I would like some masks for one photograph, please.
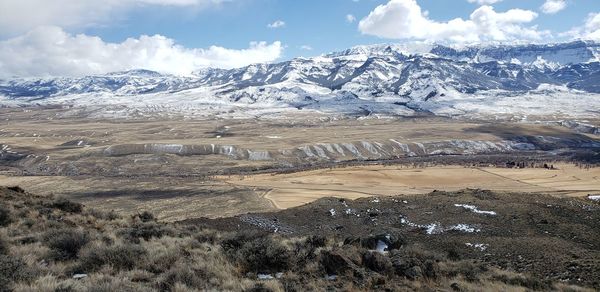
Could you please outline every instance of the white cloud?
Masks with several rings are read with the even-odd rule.
[[[57,27],[40,27],[27,34],[0,42],[0,73],[6,77],[15,76],[78,76],[136,69],[146,69],[178,75],[187,75],[200,68],[207,67],[234,68],[254,63],[269,62],[274,61],[282,55],[283,47],[281,43],[277,41],[270,44],[263,42],[254,42],[246,49],[237,50],[214,46],[205,49],[191,48],[186,48],[176,44],[173,40],[160,35],[148,36],[144,35],[137,38],[130,38],[120,43],[112,43],[104,42],[101,38],[84,34],[74,35],[68,33]]]
[[[283,21],[281,20],[278,20],[274,21],[274,22],[267,25],[270,28],[275,28],[273,29],[280,28],[281,28],[285,26],[287,24]]]
[[[600,41],[600,13],[590,13],[586,19],[584,25],[579,27],[576,27],[567,32],[561,34],[562,37],[567,37],[575,39],[582,39],[589,40]]]
[[[66,28],[80,28],[104,24],[123,13],[137,7],[152,5],[184,7],[192,7],[195,9],[200,9],[231,1],[233,0],[2,0],[0,3],[0,34],[9,35],[16,35],[24,33],[39,26],[58,26]]]
[[[565,0],[546,0],[546,1],[540,8],[541,11],[546,14],[554,14],[566,8],[567,4]]]
[[[460,18],[453,19],[447,22],[440,22],[429,19],[415,0],[391,0],[386,4],[378,6],[366,17],[359,22],[359,29],[362,33],[390,39],[415,39],[433,41],[446,41],[463,43],[468,42],[529,40],[538,40],[551,34],[547,31],[538,31],[536,27],[526,27],[523,25],[533,21],[539,15],[532,11],[520,9],[512,9],[505,12],[496,12],[492,6],[482,6],[476,9],[467,20]]]
[[[356,17],[355,16],[351,14],[347,14],[346,17],[346,21],[349,23],[354,23],[356,21]]]
[[[488,5],[497,3],[502,1],[504,0],[466,0],[470,3],[476,3],[480,5]]]
[[[588,17],[586,21],[585,28],[585,38],[600,41],[600,13],[591,13]]]
[[[309,45],[302,45],[300,48],[302,50],[311,51],[314,49]]]

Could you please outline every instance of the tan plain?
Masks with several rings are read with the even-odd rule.
[[[404,168],[396,166],[366,166],[337,169],[328,169],[276,175],[267,174],[251,176],[227,181],[236,185],[269,189],[263,196],[268,199],[278,208],[284,209],[309,203],[323,197],[338,197],[352,199],[380,195],[421,194],[437,190],[453,191],[468,188],[477,188],[501,191],[530,192],[540,192],[563,196],[581,196],[600,192],[600,168],[583,169],[570,164],[560,164],[556,170],[538,169],[470,168],[456,166],[417,168]]]

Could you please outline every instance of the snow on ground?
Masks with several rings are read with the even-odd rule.
[[[472,247],[478,249],[482,251],[485,251],[489,246],[488,244],[478,243],[470,243],[468,242],[464,244],[467,245],[465,246]]]
[[[445,227],[438,223],[437,222],[424,225],[414,223],[405,218],[401,218],[401,223],[411,227],[417,228],[425,230],[425,233],[429,235],[441,234],[448,231],[455,231],[469,233],[479,232],[482,230],[468,224],[458,224]]]
[[[377,245],[375,251],[379,252],[380,253],[385,253],[388,248],[388,245],[384,242],[380,240],[378,240]]]
[[[493,211],[485,211],[479,210],[476,206],[472,205],[462,204],[456,204],[453,206],[460,207],[461,207],[471,211],[474,213],[481,214],[490,215],[494,216],[498,214],[497,213]]]
[[[600,201],[600,195],[588,195],[588,199],[595,201]]]

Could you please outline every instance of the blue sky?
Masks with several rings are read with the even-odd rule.
[[[157,46],[175,48],[177,59],[181,61],[193,54],[194,66],[236,67],[248,63],[281,60],[302,56],[312,56],[364,44],[395,42],[426,41],[449,43],[469,43],[526,41],[531,42],[555,42],[581,38],[600,38],[600,17],[594,18],[600,11],[600,0],[119,0],[1,0],[0,5],[0,69],[15,75],[73,75],[95,73],[122,68],[117,66],[103,66],[105,62],[81,51],[97,51],[114,59],[127,60],[145,54]],[[43,69],[36,69],[31,60],[36,53],[55,58]],[[155,62],[157,68],[166,68],[168,73],[181,73],[168,68],[163,55],[161,60],[140,60],[124,67]],[[63,69],[59,67],[75,66],[72,61],[65,65],[60,63],[70,59],[76,59],[86,68]],[[167,40],[152,39],[141,41],[141,35],[159,35]],[[546,2],[556,2],[550,11],[541,8]],[[124,43],[129,37],[146,44]],[[276,21],[286,23],[276,28],[268,26]],[[478,21],[470,18],[476,11],[479,16]],[[254,47],[249,43],[258,41],[265,42]],[[125,50],[127,55],[111,56]],[[223,50],[211,50],[210,46],[217,46]],[[223,58],[233,59],[237,62],[226,62]],[[32,55],[21,55],[24,50]],[[155,54],[167,54],[162,50]]]
[[[112,25],[85,29],[85,33],[99,36],[108,41],[119,42],[131,36],[159,34],[167,36],[187,47],[206,47],[212,45],[218,45],[230,48],[245,48],[250,41],[262,40],[269,42],[280,40],[286,47],[285,57],[316,55],[326,52],[340,50],[356,45],[399,41],[362,34],[357,27],[357,22],[348,23],[345,17],[349,14],[353,15],[359,20],[366,16],[376,7],[388,2],[384,0],[362,0],[358,1],[346,0],[244,0],[198,11],[187,11],[181,8],[150,6],[130,13]],[[535,22],[542,29],[549,29],[556,32],[562,32],[581,25],[589,13],[600,10],[600,0],[570,0],[566,9],[552,15],[540,13]],[[445,21],[459,17],[466,18],[478,7],[478,3],[469,3],[465,0],[418,0],[421,7],[429,12],[430,18],[441,21]],[[538,11],[544,0],[506,0],[492,5],[499,11],[519,8]],[[285,21],[285,26],[277,29],[268,28],[267,24],[280,20]],[[313,47],[312,51],[301,50],[302,45]]]

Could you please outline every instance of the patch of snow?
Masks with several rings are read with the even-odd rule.
[[[453,230],[458,231],[470,233],[478,232],[482,231],[479,229],[466,224],[458,224],[450,227],[449,230]]]
[[[471,247],[478,249],[482,251],[484,251],[490,246],[487,244],[479,243],[475,243],[475,244],[467,242],[468,243],[465,243],[466,246]]]
[[[355,215],[356,217],[360,217],[360,214],[356,213],[356,211],[354,209],[348,208],[343,212],[347,215]]]
[[[596,201],[600,201],[600,195],[588,195],[588,199]]]
[[[74,279],[82,279],[88,277],[88,275],[86,274],[75,274],[71,277]]]
[[[257,274],[257,278],[260,280],[272,280],[275,278],[270,274],[259,274],[261,273]]]
[[[441,234],[447,231],[457,231],[471,233],[476,232],[480,232],[481,229],[471,226],[467,224],[460,224],[454,225],[447,227],[445,227],[438,223],[431,223],[426,225],[422,225],[414,223],[403,217],[400,219],[400,223],[411,227],[423,229],[425,230],[426,234],[431,235],[437,234]]]
[[[332,217],[336,215],[336,210],[332,208],[332,209],[329,210],[329,212]]]
[[[494,216],[498,214],[497,213],[493,211],[485,211],[479,210],[476,206],[472,205],[462,204],[456,204],[453,206],[460,207],[461,207],[471,211],[472,212],[479,214],[482,214]]]
[[[375,249],[375,251],[376,251],[380,253],[385,253],[388,248],[388,245],[384,242],[380,240],[378,240],[377,245]]]
[[[439,223],[432,223],[425,226],[424,227],[426,231],[426,234],[430,235],[435,234],[440,234],[444,232],[444,230]]]

